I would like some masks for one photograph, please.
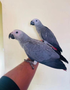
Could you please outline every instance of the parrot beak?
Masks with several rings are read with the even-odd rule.
[[[12,38],[10,39],[15,39],[14,35],[10,33],[9,35],[9,39]]]
[[[31,20],[30,25],[35,25],[33,21],[32,22]]]

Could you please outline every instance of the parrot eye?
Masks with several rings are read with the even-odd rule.
[[[37,20],[36,21],[37,23]]]
[[[17,31],[16,34],[18,33]]]

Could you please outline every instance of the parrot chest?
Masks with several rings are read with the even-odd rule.
[[[36,29],[38,33],[40,36],[41,38],[41,28],[37,27],[36,28]]]

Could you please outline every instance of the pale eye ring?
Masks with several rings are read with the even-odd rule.
[[[37,20],[36,21],[37,23]]]
[[[16,34],[18,34],[18,31],[16,31]]]

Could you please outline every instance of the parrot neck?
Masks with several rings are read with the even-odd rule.
[[[25,43],[29,42],[31,39],[28,35],[27,37],[22,38],[19,40],[18,40],[21,46],[23,47]]]
[[[39,24],[41,25],[36,25],[36,29],[39,34],[41,34],[41,31],[43,28],[44,27],[43,24]]]
[[[42,28],[44,26],[40,21],[40,23],[35,25],[37,28]]]

